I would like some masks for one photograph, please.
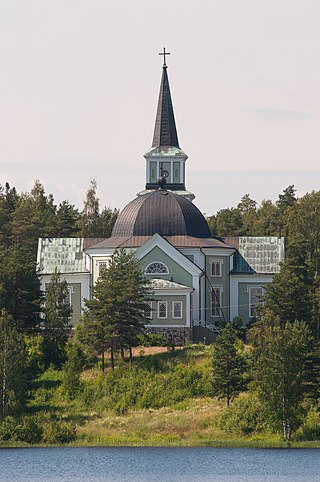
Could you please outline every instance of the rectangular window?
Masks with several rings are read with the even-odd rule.
[[[211,264],[211,268],[210,273],[212,277],[221,277],[221,271],[222,262],[220,261],[212,261]]]
[[[173,162],[173,182],[176,183],[180,183],[180,162]]]
[[[211,310],[211,316],[215,317],[219,317],[221,313],[221,295],[222,289],[219,287],[216,287],[212,288]]]
[[[261,287],[250,287],[249,290],[249,316],[252,317],[256,316],[256,308],[260,303],[261,305],[261,297],[262,297],[264,293],[264,289]]]
[[[158,318],[161,319],[166,319],[167,317],[167,302],[163,301],[159,301],[158,304]]]
[[[150,182],[152,183],[156,183],[157,181],[157,163],[153,161],[151,161],[150,164]]]
[[[145,309],[145,317],[148,319],[152,319],[152,302],[149,302],[148,304],[148,308]]]
[[[70,305],[68,306],[72,306],[72,291],[73,293],[72,287],[68,286],[67,288],[66,297],[65,296],[66,300],[66,302]]]
[[[100,277],[102,274],[104,270],[108,269],[110,262],[110,258],[109,260],[103,261],[98,261],[97,264],[97,271],[98,271],[97,275],[99,275],[96,277]]]
[[[174,319],[181,319],[182,317],[182,302],[180,301],[173,301],[172,304],[172,314]]]

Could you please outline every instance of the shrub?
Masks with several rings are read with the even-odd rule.
[[[0,425],[0,441],[6,441],[10,440],[17,441],[26,442],[30,444],[39,443],[42,439],[43,430],[41,424],[37,418],[33,417],[24,417],[20,419],[15,419],[12,417],[7,417]]]
[[[148,333],[150,334],[144,334],[140,335],[137,337],[139,345],[142,346],[165,346],[167,345],[167,341],[166,337],[162,334]]]
[[[247,435],[252,433],[261,431],[266,428],[266,425],[263,412],[260,401],[253,393],[249,394],[245,394],[234,400],[227,409],[225,409],[217,419],[217,426],[222,430],[229,432],[233,432],[242,435]]]
[[[296,438],[299,440],[320,440],[320,420],[319,407],[314,406],[310,408],[310,409],[306,415],[304,420],[302,424],[299,428],[296,433]]]
[[[44,424],[43,429],[43,441],[49,444],[63,444],[73,442],[76,438],[76,427],[73,423],[60,420],[50,420]]]

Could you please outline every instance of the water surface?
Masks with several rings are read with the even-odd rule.
[[[229,481],[236,482],[249,481],[260,482],[288,481],[320,482],[320,449],[254,449],[236,448],[232,449],[214,448],[158,448],[146,447],[132,448],[102,448],[98,447],[80,448],[67,448],[58,448],[0,449],[0,482],[19,481],[28,482],[64,482],[75,481],[98,482],[103,481],[160,482],[188,482],[201,481],[220,482]]]

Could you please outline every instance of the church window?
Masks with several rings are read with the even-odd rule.
[[[146,267],[145,274],[169,274],[169,271],[167,267],[164,263],[158,262],[154,262],[152,263],[151,263]]]
[[[174,178],[173,181],[175,183],[180,183],[180,163],[178,162],[174,162],[173,165]]]
[[[180,301],[173,301],[172,304],[172,308],[173,318],[176,319],[181,319],[182,317],[182,302]]]
[[[211,316],[216,317],[220,316],[221,312],[221,295],[222,289],[219,287],[214,287],[213,289],[212,287],[211,300]]]
[[[67,289],[65,299],[68,305],[71,306],[72,306],[72,293],[73,291],[71,286],[68,286]]]
[[[98,277],[100,277],[104,271],[108,268],[109,264],[109,261],[98,261]]]
[[[145,317],[148,319],[152,319],[152,302],[148,302],[150,303],[147,303],[148,307],[146,307],[145,312]]]
[[[165,301],[159,301],[158,304],[158,318],[161,319],[166,319],[167,317],[167,302]]]
[[[157,181],[157,163],[153,161],[151,161],[150,164],[150,182],[152,183],[156,183]]]
[[[212,261],[210,264],[210,273],[212,277],[221,277],[221,272],[222,262],[220,261]]]
[[[252,317],[256,316],[256,310],[257,306],[261,304],[261,297],[262,297],[264,293],[264,289],[261,287],[250,287],[249,290],[249,316]]]

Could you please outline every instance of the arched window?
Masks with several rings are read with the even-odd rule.
[[[169,271],[167,267],[164,263],[160,262],[154,262],[152,263],[151,263],[146,267],[145,274],[169,274]]]

